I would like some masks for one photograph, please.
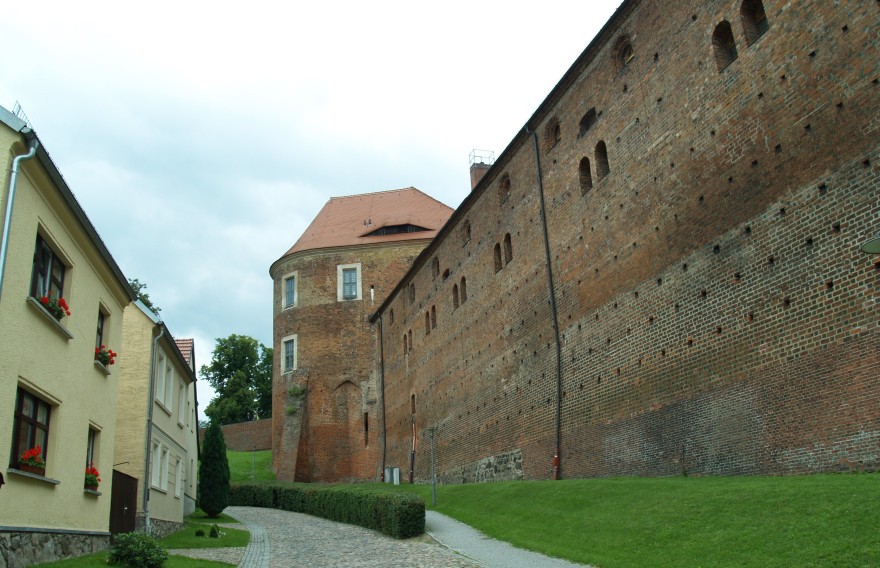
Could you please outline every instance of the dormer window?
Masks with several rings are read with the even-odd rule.
[[[382,236],[398,234],[422,232],[431,230],[424,227],[411,224],[403,224],[399,225],[392,225],[384,226],[362,236],[367,237]]]

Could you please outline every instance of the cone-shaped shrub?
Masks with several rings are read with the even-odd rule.
[[[230,477],[225,444],[221,426],[213,420],[205,431],[201,454],[201,462],[199,470],[200,508],[211,518],[215,518],[228,506],[229,484]]]

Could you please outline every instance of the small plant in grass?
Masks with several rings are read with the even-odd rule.
[[[116,535],[110,549],[108,560],[108,564],[124,566],[128,568],[162,568],[168,557],[166,550],[153,538],[145,533],[132,532]]]
[[[195,531],[195,536],[198,537],[203,537],[205,536],[205,532],[204,530],[200,528]]]
[[[209,537],[212,538],[218,538],[222,535],[217,524],[212,525],[212,526],[210,530]]]

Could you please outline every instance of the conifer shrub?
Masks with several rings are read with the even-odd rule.
[[[212,421],[205,431],[201,454],[201,462],[199,470],[200,508],[211,518],[216,518],[227,506],[230,486],[229,481],[230,476],[225,443],[221,427],[216,421]]]

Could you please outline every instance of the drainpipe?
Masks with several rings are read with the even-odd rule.
[[[10,176],[9,190],[2,235],[2,244],[0,244],[0,296],[2,296],[2,291],[10,233],[14,200],[19,169],[19,164],[24,161],[33,158],[39,145],[39,141],[34,139],[28,153],[17,156],[13,159],[11,175]]]
[[[560,450],[561,446],[562,364],[561,344],[559,330],[555,290],[552,268],[552,260],[549,241],[540,157],[538,138],[536,132],[530,130],[527,123],[525,127],[526,134],[532,136],[534,145],[540,209],[540,215],[543,232],[551,310],[556,348],[556,411],[555,438],[555,452],[552,459],[553,471],[553,479],[557,480],[561,478]]]
[[[147,418],[146,428],[147,430],[145,448],[145,462],[143,496],[143,504],[146,534],[151,535],[151,520],[149,506],[149,501],[151,482],[151,449],[152,427],[154,403],[154,390],[156,371],[157,347],[158,341],[163,337],[165,330],[163,323],[161,321],[156,324],[160,329],[159,335],[155,337],[152,343],[149,380]]]
[[[388,481],[384,479],[386,463],[387,451],[386,418],[386,413],[384,383],[384,328],[382,315],[380,315],[378,320],[379,324],[379,353],[380,357],[379,364],[379,389],[382,401],[382,448],[381,477],[383,481]]]

